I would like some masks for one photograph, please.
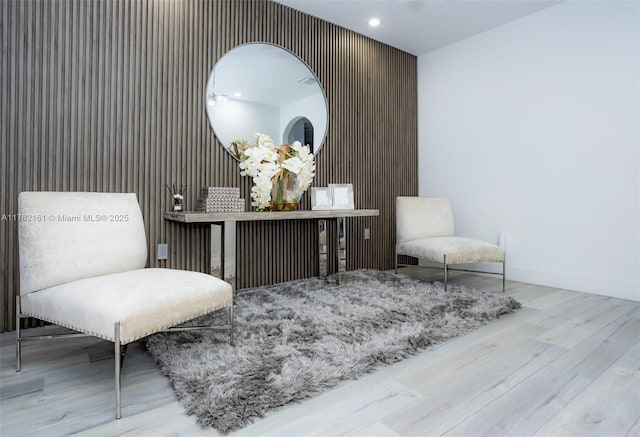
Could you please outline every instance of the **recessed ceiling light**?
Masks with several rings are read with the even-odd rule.
[[[242,93],[240,92],[235,92],[234,95],[234,97],[242,97]]]
[[[378,26],[381,22],[378,18],[371,18],[368,22],[369,25],[373,27],[374,27]]]

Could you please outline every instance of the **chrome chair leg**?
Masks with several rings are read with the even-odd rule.
[[[16,372],[21,372],[21,340],[22,342],[21,335],[21,309],[20,296],[16,296]]]
[[[502,279],[502,288],[503,294],[506,290],[506,259],[501,263],[503,264]]]
[[[234,315],[233,302],[232,304],[229,308],[229,326],[230,324],[229,333],[229,341],[230,345],[234,346]]]
[[[121,355],[120,330],[120,322],[115,323],[114,351],[115,365],[115,380],[116,402],[116,419],[121,419]]]
[[[448,275],[448,271],[446,257],[446,253],[444,256],[444,290],[447,291]]]

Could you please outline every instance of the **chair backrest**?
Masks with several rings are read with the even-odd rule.
[[[24,192],[19,195],[18,207],[20,216],[19,227],[20,293],[25,294],[80,279],[144,268],[147,260],[147,245],[144,224],[140,208],[135,193],[41,192]]]
[[[436,237],[446,237],[454,235],[454,222],[452,210],[448,199],[440,197],[397,197],[396,202],[396,244],[400,244],[408,241],[425,238]]]

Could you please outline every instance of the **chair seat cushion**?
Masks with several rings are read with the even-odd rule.
[[[120,337],[122,345],[196,317],[232,305],[232,288],[230,284],[207,274],[180,270],[148,268],[78,280],[23,295],[21,299],[22,313],[82,332],[113,341],[115,337],[114,324],[119,321],[121,325]]]
[[[399,244],[397,248],[397,253],[401,255],[406,255],[439,263],[443,263],[444,254],[446,256],[447,264],[462,264],[484,262],[502,262],[505,258],[505,253],[503,249],[495,245],[480,240],[458,237],[433,237],[428,238],[413,240]]]

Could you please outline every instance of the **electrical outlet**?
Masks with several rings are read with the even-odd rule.
[[[160,260],[167,260],[168,256],[168,244],[164,243],[160,243],[157,247],[157,259]]]
[[[364,238],[365,240],[369,240],[370,238],[370,228],[364,228]]]

